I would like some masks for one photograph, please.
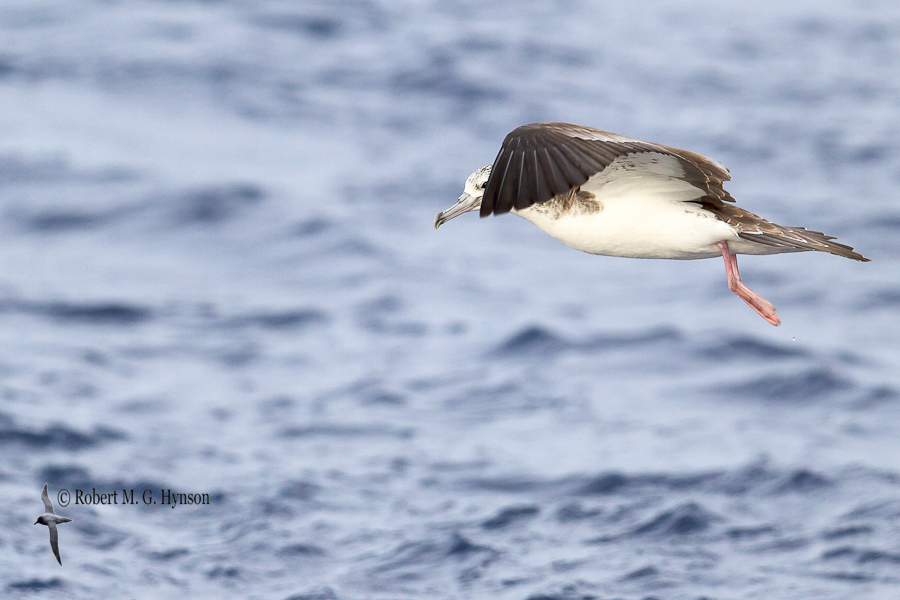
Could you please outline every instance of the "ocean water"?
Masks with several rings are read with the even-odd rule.
[[[434,598],[575,599],[891,599],[900,596],[900,288],[896,237],[900,224],[900,7],[889,0],[731,3],[663,0],[642,3],[357,1],[327,2],[6,0],[0,4],[0,410],[0,589],[8,598],[244,598],[286,600]],[[700,152],[727,164],[735,179],[726,186],[742,206],[779,223],[826,231],[874,260],[866,264],[817,253],[740,258],[744,282],[776,304],[784,325],[774,329],[727,290],[722,261],[645,261],[581,255],[511,215],[481,220],[470,213],[434,231],[433,215],[453,204],[470,172],[492,161],[506,132],[523,123],[545,120],[574,122]],[[59,513],[74,520],[60,527],[61,568],[54,560],[44,527],[33,527],[44,482]],[[119,494],[116,505],[78,505],[75,491]],[[208,495],[208,505],[163,505],[165,492]],[[122,504],[121,490],[136,490],[135,504]]]

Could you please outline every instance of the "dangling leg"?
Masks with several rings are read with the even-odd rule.
[[[716,244],[722,252],[725,262],[728,285],[730,290],[743,300],[761,316],[774,326],[780,325],[780,318],[775,315],[776,310],[774,306],[742,283],[739,273],[738,268],[736,255],[730,252],[727,242],[721,241]]]

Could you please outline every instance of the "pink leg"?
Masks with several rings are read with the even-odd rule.
[[[775,315],[776,310],[774,306],[742,283],[739,273],[738,268],[736,255],[730,252],[727,242],[724,241],[716,243],[722,252],[725,262],[728,285],[730,290],[743,300],[761,316],[774,326],[780,325],[780,318]]]

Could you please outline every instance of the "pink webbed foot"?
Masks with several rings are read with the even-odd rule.
[[[729,289],[744,301],[768,322],[775,326],[780,325],[780,318],[776,316],[776,309],[772,304],[762,297],[754,292],[742,282],[739,274],[736,255],[730,252],[727,242],[724,241],[716,243],[722,252],[725,263]]]

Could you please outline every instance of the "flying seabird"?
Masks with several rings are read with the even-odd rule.
[[[773,305],[742,283],[738,270],[736,254],[762,255],[816,250],[861,261],[870,261],[847,245],[834,242],[834,237],[800,227],[783,227],[738,207],[722,184],[731,179],[728,169],[719,163],[694,152],[642,141],[593,128],[564,123],[537,123],[520,126],[507,135],[494,162],[470,174],[457,204],[435,216],[435,228],[465,212],[480,210],[480,217],[511,212],[528,220],[547,233],[575,249],[592,254],[637,258],[696,259],[724,257],[728,287],[773,326],[781,324]]]
[[[57,516],[54,511],[51,501],[48,494],[48,486],[45,482],[41,496],[45,509],[45,513],[39,516],[34,525],[41,524],[48,526],[50,535],[50,542],[52,550],[61,567],[62,566],[58,544],[58,532],[57,525],[70,522],[73,520],[68,518]]]

